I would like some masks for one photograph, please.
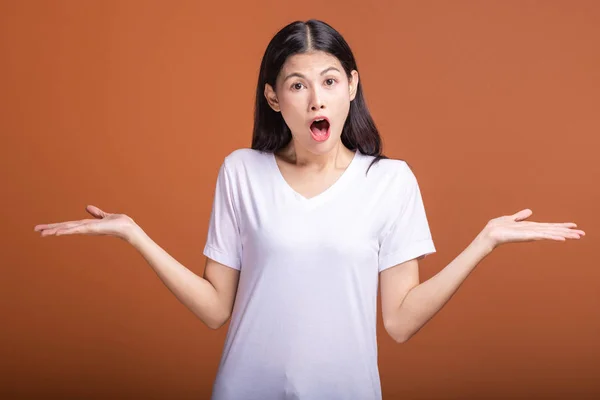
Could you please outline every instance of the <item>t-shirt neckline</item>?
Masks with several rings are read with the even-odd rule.
[[[333,196],[338,191],[347,184],[354,172],[357,168],[358,160],[360,153],[358,149],[353,152],[355,153],[351,161],[344,171],[336,181],[322,192],[312,197],[308,198],[299,193],[291,187],[289,183],[285,179],[278,165],[274,151],[269,154],[270,163],[273,168],[276,177],[283,189],[291,193],[299,202],[309,206],[314,206],[322,203]]]

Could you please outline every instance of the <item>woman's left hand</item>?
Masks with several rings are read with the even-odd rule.
[[[549,240],[564,241],[567,239],[578,239],[586,233],[581,230],[576,230],[577,225],[571,222],[563,223],[546,223],[527,221],[523,221],[532,215],[531,209],[524,209],[513,215],[500,217],[490,220],[480,235],[490,246],[492,250],[501,244],[515,242],[523,242],[548,239]]]

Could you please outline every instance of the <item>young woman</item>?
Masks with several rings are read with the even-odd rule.
[[[75,234],[112,235],[125,239],[139,251],[170,290],[209,327],[216,329],[232,317],[212,395],[215,400],[261,399],[381,399],[381,391],[377,359],[376,325],[377,289],[381,287],[383,321],[386,330],[399,344],[411,338],[448,300],[479,262],[500,244],[544,239],[561,240],[583,236],[574,223],[539,223],[524,221],[532,214],[529,209],[490,220],[472,243],[445,268],[426,282],[419,283],[418,260],[435,251],[417,180],[406,162],[382,156],[380,137],[364,101],[356,62],[346,41],[331,27],[322,21],[293,22],[277,33],[267,47],[261,65],[256,96],[254,130],[251,149],[239,149],[226,156],[219,170],[204,254],[207,258],[204,277],[196,276],[154,243],[128,215],[106,213],[94,206],[86,207],[93,219],[35,226],[42,236]]]

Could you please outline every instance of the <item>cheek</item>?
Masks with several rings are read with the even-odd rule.
[[[350,101],[348,96],[342,94],[339,98],[339,100],[336,105],[336,119],[338,123],[340,129],[342,128],[349,114],[350,106]]]
[[[281,113],[284,119],[288,125],[293,125],[304,122],[304,115],[303,113],[304,107],[300,98],[300,96],[291,96],[287,97],[283,96],[285,97],[280,98],[280,105]]]

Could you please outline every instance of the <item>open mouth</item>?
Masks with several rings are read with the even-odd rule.
[[[315,140],[325,140],[329,135],[330,124],[328,120],[324,119],[316,120],[311,123],[310,128],[312,135]]]

